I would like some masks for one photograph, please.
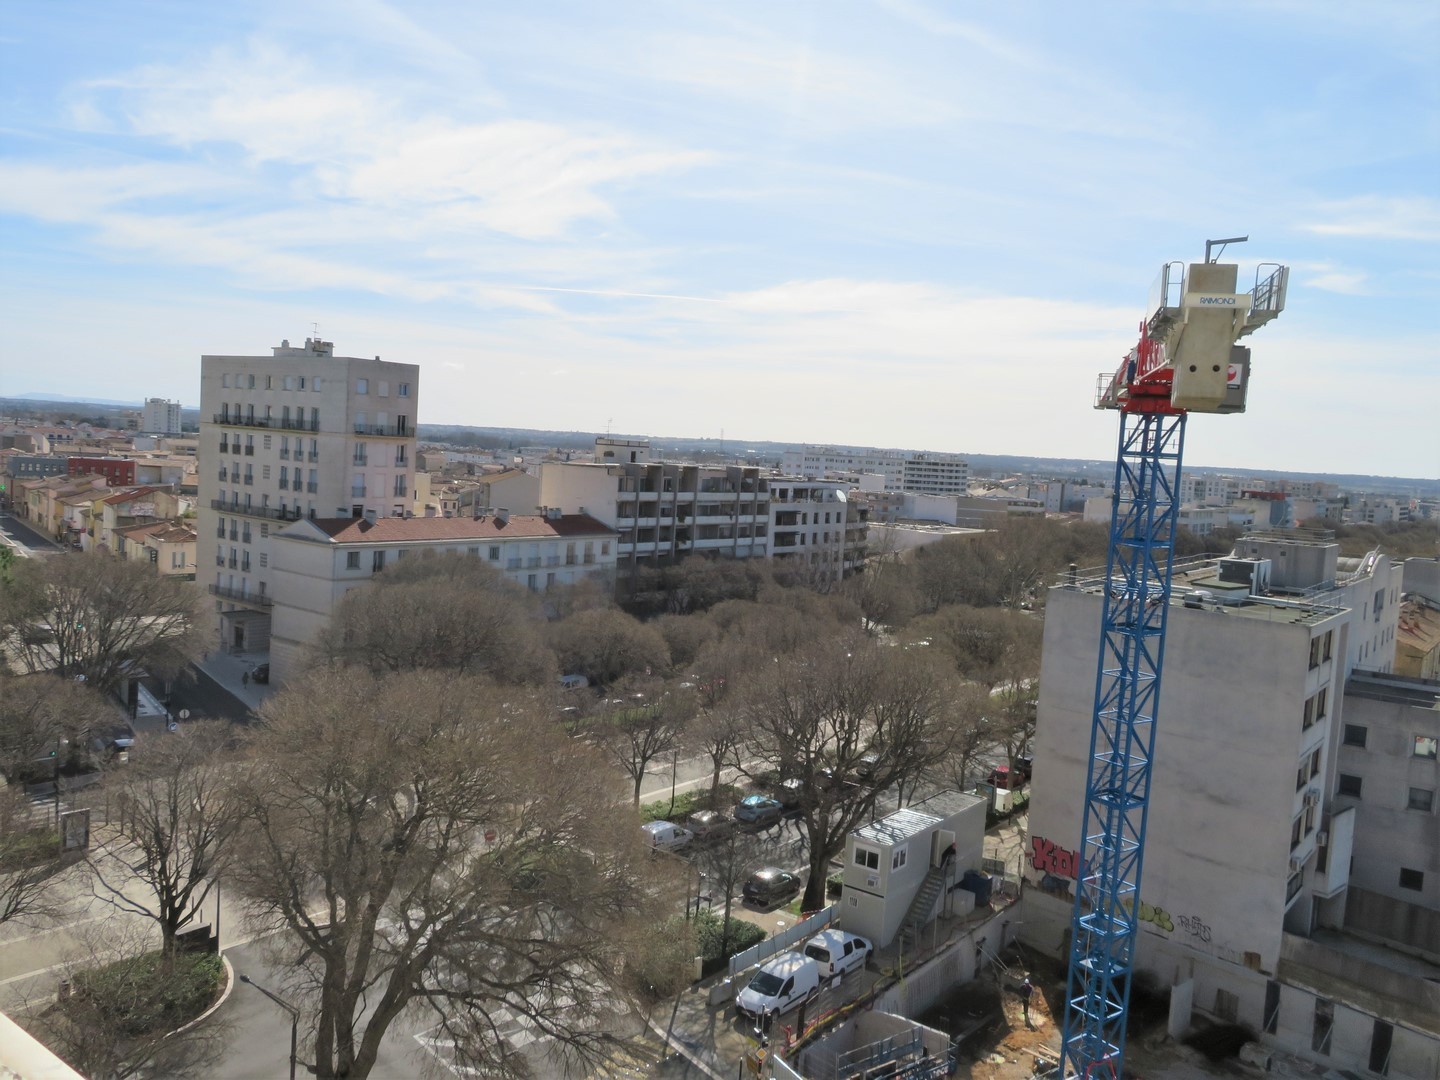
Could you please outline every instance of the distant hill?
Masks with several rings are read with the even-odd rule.
[[[60,394],[32,392],[15,396],[12,400],[24,401],[42,404],[47,403],[59,403],[132,408],[138,408],[142,407],[142,402],[80,397]]]

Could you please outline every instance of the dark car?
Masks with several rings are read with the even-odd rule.
[[[783,813],[783,808],[780,802],[768,796],[762,795],[751,795],[743,799],[735,808],[734,815],[736,821],[757,827],[762,827],[772,825],[779,821]]]
[[[1030,756],[1021,756],[1016,759],[1016,766],[1027,782],[1033,778],[1033,758]]]
[[[270,671],[268,663],[258,665],[250,671],[250,679],[257,684],[268,684]]]
[[[763,867],[755,872],[745,883],[742,889],[744,899],[760,906],[771,906],[798,893],[801,888],[801,879],[797,874],[774,867]]]

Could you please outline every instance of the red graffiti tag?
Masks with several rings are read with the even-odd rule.
[[[1080,866],[1080,852],[1066,849],[1045,838],[1032,836],[1032,865],[1035,869],[1052,875],[1078,879]]]

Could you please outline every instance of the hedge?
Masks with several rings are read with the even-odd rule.
[[[124,1032],[132,1037],[177,1029],[197,1017],[215,1001],[224,979],[223,964],[218,954],[178,952],[167,972],[159,951],[123,959],[101,967],[80,972],[74,978],[74,994],[81,1000],[88,1000],[100,1008],[117,1010]]]

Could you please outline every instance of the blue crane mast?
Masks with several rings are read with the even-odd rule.
[[[1284,308],[1288,268],[1270,263],[1259,266],[1251,293],[1236,293],[1239,266],[1217,261],[1225,246],[1248,238],[1207,241],[1204,263],[1166,263],[1156,281],[1137,344],[1116,372],[1100,375],[1095,407],[1120,411],[1120,424],[1080,850],[1072,923],[1060,1076],[1121,1078],[1136,939],[1153,752],[1171,587],[1184,435],[1189,412],[1244,412],[1251,351],[1235,342],[1276,317]]]

